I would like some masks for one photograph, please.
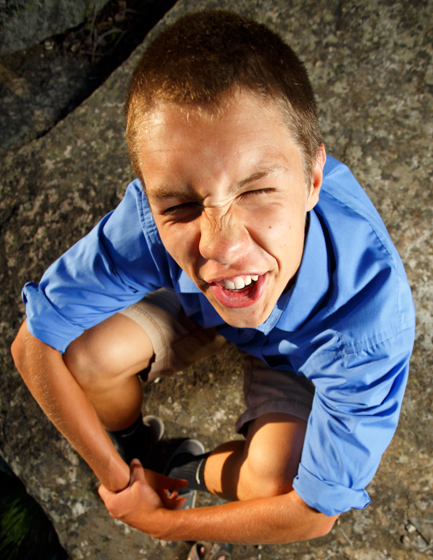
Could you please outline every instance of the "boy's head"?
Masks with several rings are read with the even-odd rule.
[[[289,47],[263,26],[250,22],[230,13],[217,11],[197,13],[183,18],[159,36],[147,50],[132,79],[127,105],[127,136],[133,166],[145,189],[152,215],[165,249],[208,299],[224,321],[240,328],[254,328],[267,320],[281,295],[295,276],[303,256],[307,214],[318,201],[325,155],[317,123],[314,97],[305,69]]]
[[[217,112],[236,91],[243,90],[253,92],[265,100],[275,102],[281,110],[285,122],[302,153],[305,177],[308,182],[321,141],[314,94],[305,67],[290,47],[265,26],[229,12],[217,10],[200,12],[185,16],[161,33],[148,48],[134,72],[129,89],[126,107],[128,148],[135,173],[142,180],[138,154],[138,146],[145,131],[149,115],[159,102],[170,101],[186,106],[194,106],[210,112]]]

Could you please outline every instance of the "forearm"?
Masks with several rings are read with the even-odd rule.
[[[115,494],[101,487],[100,494],[108,510],[112,516],[156,538],[171,541],[179,540],[186,541],[206,540],[236,544],[257,544],[286,543],[315,538],[327,534],[332,528],[338,516],[328,517],[308,507],[295,491],[275,497],[232,502],[220,506],[206,507],[188,510],[177,510],[167,506],[167,500],[157,497],[162,495],[158,488],[175,489],[174,485],[180,482],[175,479],[167,479],[149,471],[144,471],[140,466],[134,465],[132,475],[132,484],[123,493]]]
[[[100,422],[92,406],[64,363],[60,353],[36,339],[30,334],[25,322],[12,347],[12,353],[18,370],[30,391],[47,416],[57,428],[75,448],[92,469],[100,481],[108,488],[114,491],[122,490],[129,482],[129,468],[122,460]]]
[[[222,542],[229,542],[233,544],[266,544],[287,543],[310,539],[325,535],[331,530],[336,518],[330,518],[309,508],[294,491],[287,494],[270,498],[264,498],[240,502],[232,502],[219,506],[174,512],[167,512],[166,529],[160,538],[171,540],[204,540]]]

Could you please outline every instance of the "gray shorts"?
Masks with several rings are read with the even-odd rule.
[[[133,320],[144,329],[152,343],[154,351],[154,359],[144,377],[145,379],[150,380],[185,369],[196,361],[216,353],[229,344],[215,329],[205,329],[185,315],[175,292],[171,290],[161,289],[147,295],[143,300],[120,312]],[[273,369],[267,366],[263,361],[242,352],[244,363],[244,396],[247,409],[237,420],[236,429],[239,433],[244,433],[248,422],[268,413],[284,413],[293,415],[306,421],[310,413],[314,394],[314,386],[305,378],[287,371]]]

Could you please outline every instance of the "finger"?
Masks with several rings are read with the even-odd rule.
[[[185,503],[186,499],[185,497],[179,497],[173,498],[171,497],[161,496],[161,499],[163,503],[165,508],[172,510],[176,510],[178,509]]]
[[[180,489],[185,488],[188,484],[188,482],[184,479],[172,478],[161,474],[157,474],[161,485],[166,488],[171,489]]]
[[[173,509],[177,510],[181,508],[184,504],[186,501],[186,497],[181,497],[177,499],[174,504],[175,507]]]
[[[170,478],[166,477],[167,489],[168,487],[171,491],[185,489],[188,485],[188,481],[184,479]]]
[[[155,488],[159,488],[159,491],[167,491],[171,492],[175,490],[179,490],[188,487],[188,481],[181,479],[171,478],[161,474],[155,472],[151,470],[144,470],[144,476],[149,485]]]

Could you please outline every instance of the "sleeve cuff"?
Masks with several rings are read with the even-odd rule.
[[[328,516],[338,515],[351,509],[362,509],[369,505],[371,501],[367,492],[363,489],[351,489],[334,482],[321,480],[311,473],[300,463],[298,474],[293,483],[293,487],[297,494],[311,507],[323,513]]]
[[[64,353],[70,342],[82,334],[83,329],[75,326],[64,319],[54,308],[36,283],[30,282],[23,287],[22,298],[26,305],[27,323],[28,329],[30,333],[41,341],[62,353]]]

